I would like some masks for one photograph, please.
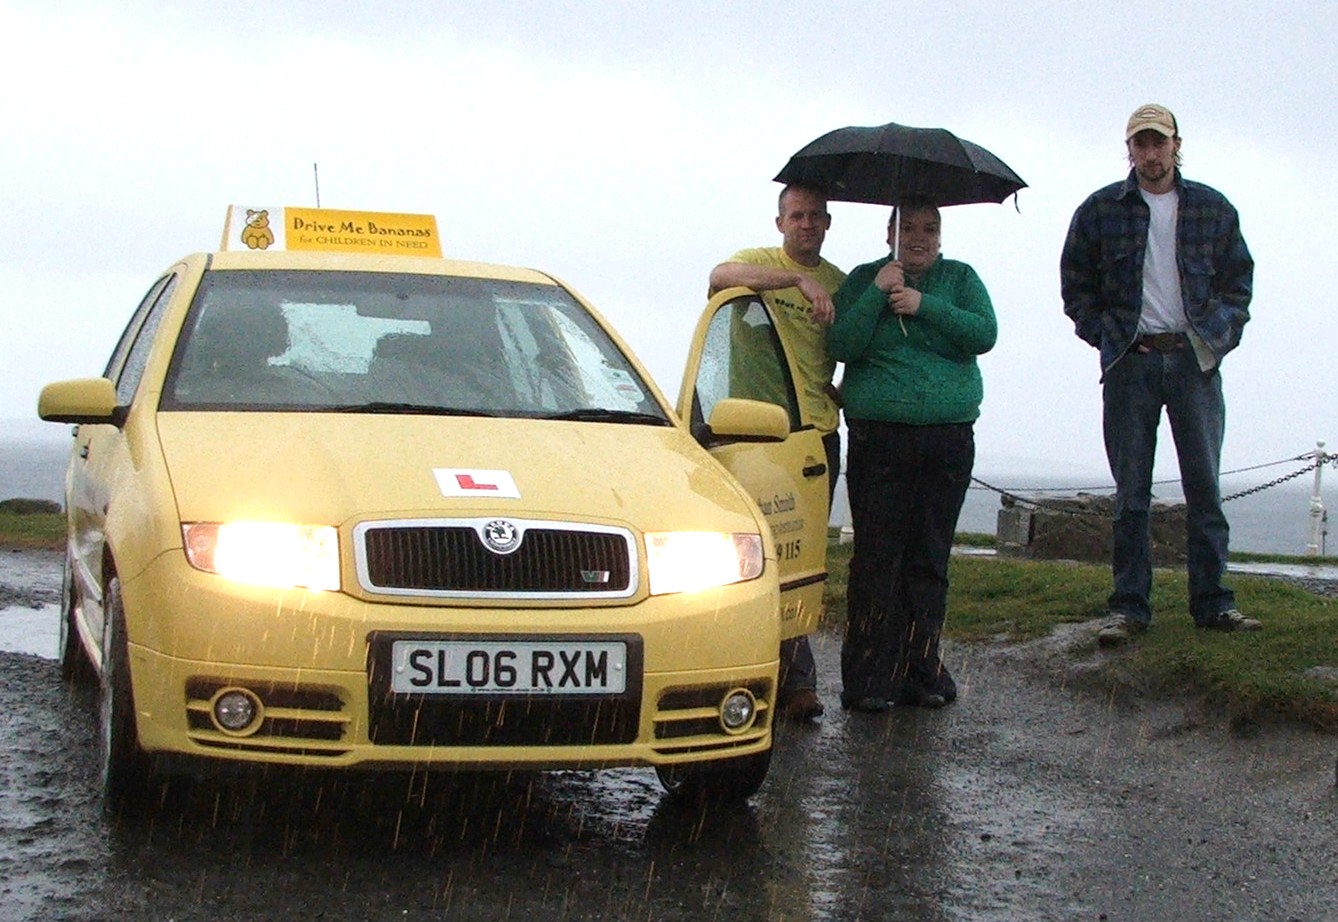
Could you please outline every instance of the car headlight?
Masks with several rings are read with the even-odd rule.
[[[646,533],[650,593],[654,595],[700,590],[756,578],[763,572],[763,546],[761,535],[702,532]]]
[[[183,523],[182,528],[186,556],[193,567],[240,582],[281,587],[304,587],[321,590],[339,590],[340,576],[337,530],[329,526],[306,526],[281,523],[244,521],[227,523]]]

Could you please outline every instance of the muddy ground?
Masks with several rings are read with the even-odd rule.
[[[941,711],[898,710],[882,717],[844,714],[834,707],[839,637],[819,634],[815,645],[830,711],[817,724],[781,728],[768,784],[747,808],[703,812],[670,803],[649,770],[559,773],[526,777],[412,778],[282,777],[200,782],[175,789],[141,815],[106,818],[97,792],[92,695],[63,685],[53,660],[0,652],[0,920],[145,920],[818,920],[1321,920],[1338,918],[1338,739],[1289,727],[1257,727],[1244,736],[1188,701],[1145,697],[1111,684],[1108,671],[1091,669],[1091,625],[1060,637],[1028,645],[957,646],[948,653],[963,693],[957,705]],[[6,569],[0,607],[50,602],[60,561],[36,555]]]

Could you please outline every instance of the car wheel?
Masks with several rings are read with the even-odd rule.
[[[59,642],[60,675],[65,681],[80,685],[92,684],[94,673],[75,625],[77,606],[77,590],[73,582],[72,567],[67,553],[64,563]]]
[[[756,794],[764,782],[769,770],[771,751],[769,750],[755,755],[712,762],[678,765],[656,766],[656,772],[661,784],[670,795],[687,800],[719,802],[719,803],[740,802]]]
[[[149,765],[138,743],[133,701],[125,617],[119,578],[112,576],[106,587],[102,652],[102,668],[99,701],[99,757],[105,810],[115,813],[139,796],[147,787]]]

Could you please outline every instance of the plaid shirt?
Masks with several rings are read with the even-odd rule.
[[[1099,349],[1103,373],[1131,347],[1136,338],[1142,306],[1143,262],[1151,211],[1139,193],[1136,177],[1132,169],[1127,179],[1095,191],[1074,213],[1060,260],[1063,307],[1080,338]],[[1175,183],[1178,194],[1177,257],[1185,313],[1193,331],[1219,360],[1239,344],[1252,294],[1253,261],[1242,237],[1236,210],[1222,194],[1208,186],[1183,179],[1177,169]]]

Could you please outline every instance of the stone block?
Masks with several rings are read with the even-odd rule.
[[[1114,500],[1112,496],[1080,493],[1072,496],[1038,495],[1023,499],[1004,494],[997,517],[996,536],[998,554],[1038,559],[1061,559],[1094,562],[1110,562]],[[1178,566],[1185,562],[1185,507],[1183,503],[1172,503],[1154,500],[1151,513],[1152,560],[1156,566]]]

